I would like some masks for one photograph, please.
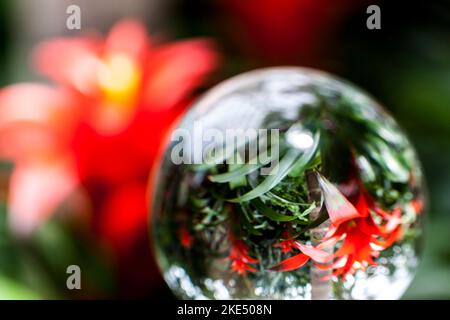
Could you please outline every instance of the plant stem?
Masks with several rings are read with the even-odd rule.
[[[311,265],[310,273],[311,281],[311,300],[328,300],[331,296],[331,280],[321,280],[321,278],[328,275],[332,272],[329,270],[323,270],[319,269],[312,264]],[[314,220],[317,219],[320,213],[321,193],[317,178],[312,170],[308,170],[305,172],[307,187],[308,185],[308,197],[310,202],[315,202],[316,208],[310,213],[310,220]],[[318,245],[330,226],[330,221],[328,220],[317,227],[310,230],[310,234],[312,245]]]

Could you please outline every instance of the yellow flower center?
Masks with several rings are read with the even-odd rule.
[[[125,54],[113,54],[105,59],[99,68],[97,76],[99,84],[106,98],[110,102],[127,107],[134,103],[141,76],[137,65],[130,57]]]
[[[97,79],[98,83],[103,95],[102,100],[95,116],[96,128],[104,133],[116,133],[125,128],[130,122],[136,110],[136,105],[138,92],[141,81],[141,71],[135,60],[131,57],[122,53],[117,53],[106,56],[100,64],[97,70]]]

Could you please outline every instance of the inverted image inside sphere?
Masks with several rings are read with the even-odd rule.
[[[151,225],[156,257],[167,284],[178,297],[192,299],[399,299],[412,279],[419,260],[424,206],[422,172],[413,147],[395,121],[382,107],[363,91],[345,81],[323,72],[300,68],[269,68],[246,73],[226,81],[207,92],[187,113],[178,128],[174,130],[162,160],[157,178],[151,182],[153,191]]]

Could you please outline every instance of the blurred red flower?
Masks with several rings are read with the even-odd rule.
[[[318,0],[222,0],[222,6],[230,16],[226,26],[232,38],[249,54],[252,59],[257,59],[264,64],[294,64],[311,65],[322,63],[328,52],[332,51],[333,43],[343,27],[345,21],[352,13],[379,1],[355,0],[344,0],[338,1]],[[239,32],[235,32],[238,27]]]
[[[105,39],[95,35],[87,35],[74,38],[58,38],[42,43],[35,51],[34,62],[40,73],[54,81],[55,86],[39,84],[16,84],[0,90],[0,158],[11,160],[16,165],[12,174],[9,201],[11,226],[17,233],[28,234],[54,212],[58,206],[76,190],[85,190],[93,212],[93,226],[99,236],[123,259],[130,260],[130,248],[147,232],[147,202],[146,196],[148,175],[169,127],[186,107],[199,87],[218,64],[218,55],[212,44],[206,40],[189,40],[159,45],[151,42],[142,24],[132,20],[125,20],[116,24]]]
[[[244,241],[240,240],[235,240],[234,237],[231,237],[232,244],[229,255],[226,259],[231,261],[230,267],[232,272],[235,272],[241,275],[245,275],[248,271],[250,272],[254,272],[258,271],[250,264],[257,264],[259,261],[249,256],[248,252],[249,250],[247,246]]]

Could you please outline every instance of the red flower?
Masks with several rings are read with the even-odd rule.
[[[97,36],[82,36],[75,38],[58,38],[43,43],[36,50],[34,60],[38,69],[57,83],[59,87],[55,88],[37,84],[19,84],[0,90],[0,131],[2,138],[0,142],[0,157],[13,160],[17,168],[13,174],[10,204],[16,218],[20,217],[17,228],[30,230],[19,224],[36,225],[40,217],[48,216],[77,186],[83,185],[89,188],[92,184],[114,188],[125,183],[138,182],[145,186],[150,167],[167,129],[189,101],[192,92],[217,65],[217,55],[207,40],[190,40],[158,46],[150,42],[143,25],[135,21],[125,20],[115,25],[105,40]],[[125,214],[117,215],[118,219],[138,219],[145,224],[146,209],[142,206],[141,213],[134,218]],[[44,179],[36,180],[38,172],[47,172]],[[37,180],[41,187],[33,187]],[[126,222],[124,228],[134,224]]]
[[[363,270],[371,265],[376,265],[374,259],[378,257],[381,251],[391,246],[402,237],[402,222],[401,218],[402,210],[397,207],[389,213],[378,207],[363,191],[359,191],[354,204],[345,197],[338,189],[322,176],[318,175],[319,182],[330,219],[332,223],[330,229],[317,247],[308,246],[295,241],[295,245],[302,253],[298,254],[283,261],[271,269],[277,271],[287,271],[294,270],[302,266],[311,259],[315,262],[316,267],[326,270],[335,270],[329,277],[341,275],[343,278],[359,269]],[[411,204],[419,213],[422,208],[415,200]],[[335,252],[329,253],[322,249],[335,247],[339,247]],[[381,222],[377,224],[374,220],[372,215],[376,215]]]
[[[9,220],[13,230],[20,234],[28,234],[41,222],[54,212],[58,205],[73,192],[80,183],[76,172],[74,155],[70,149],[70,139],[77,120],[77,110],[73,109],[72,98],[64,92],[44,85],[23,83],[4,88],[0,92],[0,159],[14,162],[14,169],[11,177],[8,203],[10,214]]]
[[[340,199],[346,198],[324,178],[319,175],[319,181],[330,218],[333,224],[323,241],[342,242],[337,250],[333,255],[335,259],[332,264],[319,266],[325,269],[335,269],[331,276],[342,275],[343,278],[359,269],[363,270],[368,266],[377,264],[373,259],[378,257],[380,252],[392,245],[402,237],[402,222],[401,217],[402,211],[399,207],[387,212],[378,207],[366,194],[361,186],[355,206],[347,200],[343,206],[339,206],[335,201],[336,197]],[[378,224],[374,221],[372,214],[377,215],[380,221]],[[341,212],[353,213],[344,216]],[[330,188],[333,190],[331,193],[327,192]]]
[[[296,247],[294,240],[290,239],[286,239],[288,240],[283,240],[283,241],[279,243],[274,245],[274,247],[279,247],[283,253],[293,252]]]
[[[411,203],[412,206],[416,214],[420,214],[423,210],[424,205],[422,200],[420,199],[414,199]]]
[[[295,241],[292,239],[291,239],[288,231],[284,231],[282,235],[285,240],[284,240],[279,243],[274,245],[274,247],[279,248],[281,248],[281,251],[284,253],[293,252],[297,247]]]
[[[183,227],[180,227],[178,231],[178,235],[180,243],[184,248],[188,248],[191,247],[192,244],[194,239],[193,238],[193,237],[189,232],[186,227],[182,226]]]
[[[325,205],[327,209],[331,222],[333,226],[338,226],[342,223],[349,220],[360,217],[366,217],[369,213],[365,206],[365,198],[360,198],[358,204],[358,208],[355,208],[339,191],[336,187],[323,177],[321,175],[317,175],[321,190],[323,194]]]
[[[0,90],[0,158],[14,161],[9,198],[10,220],[15,231],[24,234],[29,234],[50,215],[76,190],[82,190],[94,215],[91,220],[99,236],[125,260],[130,261],[130,247],[142,240],[148,246],[147,231],[147,186],[149,174],[170,127],[192,100],[194,92],[217,66],[218,55],[208,40],[190,40],[158,45],[150,40],[143,25],[133,20],[124,20],[115,25],[105,39],[95,35],[52,39],[40,45],[35,52],[34,61],[39,71],[56,83],[55,87],[37,84],[17,84]],[[142,254],[138,253],[135,258],[137,263],[143,259]]]
[[[251,258],[248,254],[248,248],[244,241],[240,240],[233,240],[229,255],[230,256],[226,259],[231,261],[231,271],[236,272],[241,275],[246,275],[247,271],[254,272],[258,271],[253,267],[249,264],[257,264],[258,260]]]
[[[310,259],[310,257],[305,254],[301,253],[284,260],[280,263],[271,268],[272,271],[282,271],[282,272],[295,270],[301,267],[307,263]]]
[[[281,247],[284,253],[291,252],[296,249],[302,252],[285,260],[271,268],[271,270],[276,271],[289,271],[297,269],[301,267],[305,264],[311,259],[318,262],[326,263],[332,260],[333,256],[329,253],[321,249],[324,247],[314,247],[309,245],[305,245],[298,241],[294,241],[293,239],[287,239],[278,244],[275,245],[275,247]],[[328,241],[326,244],[330,244]]]

